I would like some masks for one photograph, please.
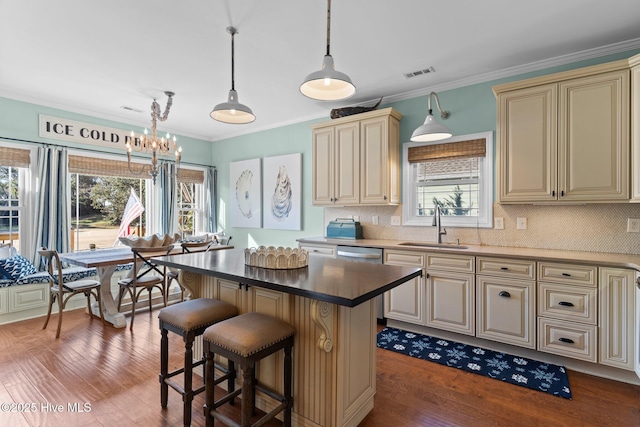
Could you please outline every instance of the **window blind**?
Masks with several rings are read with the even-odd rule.
[[[30,164],[30,152],[31,151],[17,148],[5,147],[0,147],[0,157],[1,159],[0,164],[3,166],[7,166],[17,168],[21,167],[24,168],[28,168]]]
[[[124,161],[81,156],[73,155],[69,155],[69,173],[75,173],[88,175],[111,176],[140,179],[145,179],[149,178],[148,172],[150,168],[150,164],[142,164],[136,163],[132,165],[133,172],[129,171],[128,163]],[[204,181],[204,171],[181,168],[178,173],[178,182],[202,184]],[[135,173],[143,170],[143,173]]]
[[[408,150],[408,162],[413,163],[446,159],[457,159],[475,157],[486,157],[486,140],[483,138],[472,140],[462,141],[451,143],[447,143],[410,147]]]

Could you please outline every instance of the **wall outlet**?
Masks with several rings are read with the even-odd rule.
[[[638,233],[640,233],[640,219],[632,218],[628,218],[627,223],[627,232]]]
[[[399,216],[391,216],[391,225],[394,226],[400,226],[401,224],[401,217]]]
[[[354,215],[353,218],[354,221],[359,222],[360,220],[360,219],[359,215]]]
[[[379,219],[378,215],[373,215],[372,218],[372,224],[374,225],[378,225],[379,223]]]
[[[523,230],[527,229],[527,218],[525,217],[518,217],[517,219],[517,223],[516,223],[518,231],[519,230]]]
[[[504,218],[502,217],[498,217],[494,218],[494,229],[499,230],[503,230],[504,228]]]

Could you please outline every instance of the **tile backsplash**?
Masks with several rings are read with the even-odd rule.
[[[640,233],[627,233],[627,218],[640,218],[640,204],[599,204],[558,206],[536,205],[506,205],[494,204],[494,217],[502,217],[504,221],[504,230],[499,230],[484,228],[460,228],[447,227],[447,235],[443,236],[443,241],[455,243],[458,238],[461,243],[494,246],[506,246],[613,253],[640,254]],[[365,238],[435,242],[435,227],[391,226],[391,216],[402,216],[402,206],[373,206],[371,207],[337,207],[325,208],[324,216],[325,226],[333,219],[359,216]],[[521,217],[527,219],[527,230],[516,230],[516,220]],[[373,215],[378,216],[378,225],[372,225]]]

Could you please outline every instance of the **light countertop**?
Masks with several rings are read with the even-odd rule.
[[[457,248],[455,243],[445,242],[446,247],[428,247],[399,245],[407,240],[357,239],[332,239],[323,237],[297,238],[298,243],[307,244],[320,244],[353,246],[425,252],[444,252],[464,255],[483,256],[497,256],[506,258],[525,259],[533,259],[540,261],[561,262],[593,265],[618,268],[628,268],[640,271],[640,255],[630,254],[573,251],[533,248],[475,245],[460,243],[461,248]],[[421,242],[429,245],[434,242]]]

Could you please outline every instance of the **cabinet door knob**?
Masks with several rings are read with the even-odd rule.
[[[574,340],[567,338],[559,338],[559,341],[564,343],[573,344],[575,343]]]
[[[505,291],[500,291],[498,295],[499,296],[501,297],[510,298],[510,296],[511,296],[509,292]]]
[[[561,197],[564,197],[565,196],[565,192],[563,189],[561,192]]]
[[[560,301],[558,304],[558,305],[563,306],[569,307],[573,307],[574,305],[573,303],[565,301]]]
[[[640,278],[639,276],[636,280],[636,284],[639,290],[640,288]]]
[[[552,197],[555,197],[556,193],[555,190],[552,190]]]
[[[383,200],[387,200],[387,196],[385,196],[387,195],[383,196]]]

